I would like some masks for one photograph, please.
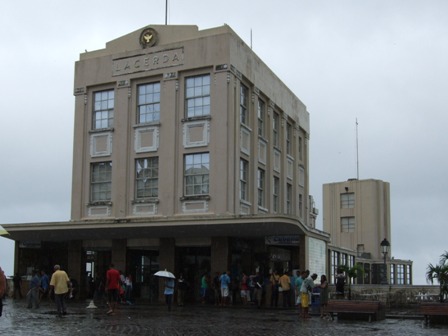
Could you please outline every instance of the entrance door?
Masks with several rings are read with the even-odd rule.
[[[200,285],[201,279],[204,274],[210,275],[211,267],[211,251],[210,247],[176,247],[176,275],[182,272],[184,277],[187,281],[189,286],[185,300],[188,302],[194,302],[199,300],[200,296]]]
[[[158,297],[159,283],[158,278],[154,277],[154,273],[159,270],[159,252],[154,250],[128,250],[128,261],[127,259],[128,271],[134,280],[132,296],[135,298],[147,299],[151,302],[158,302]]]

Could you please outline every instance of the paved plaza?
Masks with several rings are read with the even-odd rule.
[[[0,335],[137,335],[243,335],[247,336],[258,335],[268,336],[315,335],[323,336],[328,335],[358,335],[362,336],[377,335],[448,335],[448,326],[424,326],[422,319],[387,318],[386,320],[370,323],[366,321],[328,321],[315,316],[309,319],[304,320],[299,317],[295,309],[258,309],[253,306],[243,306],[220,307],[196,304],[191,306],[175,307],[169,313],[164,305],[146,305],[120,306],[115,316],[107,316],[105,306],[94,309],[86,309],[90,302],[68,302],[68,315],[61,318],[57,318],[55,308],[53,303],[49,301],[42,303],[39,309],[27,309],[24,301],[15,302],[8,298],[4,303],[4,312],[0,320]]]

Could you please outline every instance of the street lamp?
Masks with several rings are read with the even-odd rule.
[[[381,247],[381,251],[384,257],[383,271],[382,274],[381,284],[385,284],[386,285],[388,284],[387,275],[387,268],[386,259],[389,252],[390,245],[389,241],[385,238],[384,238],[380,245]]]

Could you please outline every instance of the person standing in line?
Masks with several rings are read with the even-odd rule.
[[[114,264],[110,264],[109,269],[106,273],[106,287],[108,300],[109,310],[107,311],[107,315],[113,315],[115,312],[119,296],[120,280],[120,275],[119,271],[114,268]]]
[[[201,296],[201,303],[206,303],[208,295],[209,281],[207,272],[205,272],[201,278],[200,294]]]
[[[344,299],[345,297],[345,285],[346,277],[344,274],[343,270],[340,268],[338,268],[337,271],[336,280],[335,278],[336,288],[336,294],[338,299]]]
[[[274,270],[271,275],[270,277],[271,287],[271,301],[270,306],[273,307],[273,306],[277,307],[278,305],[279,285],[279,280],[280,276],[278,275],[276,270]]]
[[[284,308],[289,307],[287,308],[291,307],[290,296],[290,290],[291,288],[290,279],[287,269],[281,277],[280,276],[279,282],[282,289],[283,306]]]
[[[240,294],[243,305],[246,305],[249,301],[250,303],[250,293],[248,285],[249,279],[245,272],[243,270],[240,286]]]
[[[187,289],[187,282],[185,278],[183,277],[183,273],[180,273],[180,274],[177,280],[177,302],[178,306],[183,307],[185,302],[185,297]]]
[[[132,303],[132,294],[133,286],[132,275],[130,274],[128,274],[125,279],[125,299],[127,304],[131,305]]]
[[[39,293],[41,284],[38,270],[33,270],[33,274],[29,284],[29,290],[27,294],[27,308],[31,309],[32,308],[39,308]]]
[[[164,291],[165,299],[168,309],[168,311],[171,311],[171,308],[173,299],[175,282],[173,278],[166,278],[165,281],[165,287]]]
[[[3,308],[3,298],[5,297],[6,293],[6,277],[1,267],[0,268],[0,317],[2,316]]]
[[[48,276],[44,270],[41,270],[41,282],[40,299],[39,298],[40,302],[42,299],[47,297],[49,292],[49,282],[50,280]]]
[[[220,276],[219,272],[216,272],[214,279],[213,277],[213,282],[214,300],[215,305],[220,305],[221,299],[220,280]]]
[[[21,288],[22,280],[20,275],[18,274],[20,273],[15,273],[14,277],[13,278],[14,291],[13,294],[13,299],[15,299],[17,298],[16,294],[18,294],[18,296],[21,300],[23,296],[22,295]]]
[[[309,276],[309,271],[307,270],[305,274],[304,274],[306,278],[303,281],[301,289],[301,295],[302,313],[302,317],[304,318],[308,318],[310,317],[309,310],[310,300],[311,302],[310,297],[312,290],[314,287],[314,281],[317,277],[317,274],[314,273],[313,275]]]
[[[228,271],[226,272],[222,272],[224,273],[220,276],[221,292],[221,298],[222,298],[221,302],[221,306],[225,306],[229,304],[229,287],[231,282],[230,275],[229,277],[230,272]]]
[[[304,272],[299,272],[294,284],[295,298],[296,296],[295,304],[300,310],[301,302],[301,295],[300,291],[303,281],[304,278],[303,277]]]
[[[321,275],[320,292],[320,309],[321,307],[320,316],[321,318],[325,318],[327,317],[327,313],[326,311],[328,303],[329,291],[328,287],[328,283],[326,275]]]
[[[257,307],[261,309],[263,293],[264,285],[264,277],[259,273],[261,272],[257,271],[255,276],[253,279],[254,287],[254,291],[253,296],[256,301]]]
[[[54,265],[54,272],[51,277],[50,284],[50,296],[52,291],[54,292],[54,297],[57,309],[58,317],[62,317],[62,315],[67,315],[65,301],[65,297],[69,291],[71,284],[70,280],[66,272],[60,269],[60,265]]]

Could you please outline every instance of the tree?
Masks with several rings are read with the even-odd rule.
[[[344,272],[348,278],[348,299],[351,300],[351,287],[352,279],[357,279],[358,275],[362,275],[364,273],[364,269],[362,265],[363,264],[358,263],[352,267],[346,266],[348,265],[343,265],[339,266],[339,269]]]
[[[427,281],[433,284],[436,279],[439,284],[439,301],[444,302],[448,296],[448,253],[446,250],[445,253],[441,255],[438,265],[433,265],[431,262],[427,267],[426,277]]]

